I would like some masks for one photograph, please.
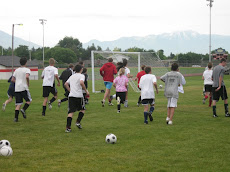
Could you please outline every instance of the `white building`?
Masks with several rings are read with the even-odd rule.
[[[8,80],[12,75],[12,56],[0,56],[0,80]],[[26,66],[31,70],[30,79],[33,80],[38,80],[38,64],[32,61],[27,61],[27,65]],[[21,66],[19,60],[20,62],[20,57],[14,56],[13,60],[14,66],[14,70]]]

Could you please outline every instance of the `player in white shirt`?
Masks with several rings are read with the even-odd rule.
[[[85,111],[85,103],[82,90],[83,90],[86,92],[86,96],[89,96],[89,93],[85,86],[84,82],[85,80],[85,76],[82,74],[83,68],[81,65],[76,65],[74,69],[74,70],[76,73],[71,76],[70,77],[66,82],[65,85],[66,89],[70,92],[69,95],[69,101],[68,99],[69,105],[69,109],[67,119],[67,123],[65,132],[71,132],[71,127],[72,119],[74,112],[79,111],[78,117],[75,125],[80,129],[82,129],[82,127],[80,123],[84,115]]]
[[[125,69],[125,75],[128,79],[134,77],[130,74],[130,70],[127,66],[127,62],[128,63],[127,59],[123,59],[123,65]],[[128,87],[127,85],[126,99],[125,97],[124,107],[128,107]]]
[[[213,72],[212,68],[212,64],[210,61],[208,64],[208,70],[205,70],[203,73],[202,79],[204,80],[205,95],[204,96],[203,100],[203,104],[205,104],[205,100],[208,99],[209,96],[209,107],[211,107],[212,101],[212,86],[213,82],[212,78]]]
[[[20,110],[24,118],[26,118],[26,111],[30,104],[32,100],[31,97],[29,90],[29,83],[30,69],[26,68],[27,59],[25,58],[21,58],[20,61],[21,67],[17,68],[13,74],[12,81],[13,82],[15,82],[15,94],[16,104],[15,113],[15,117],[14,121],[17,122],[18,122],[19,109],[23,103],[23,99],[25,99],[26,102],[23,108]]]
[[[139,87],[141,88],[141,95],[142,105],[144,105],[144,124],[148,124],[148,116],[149,116],[150,121],[154,121],[153,120],[152,114],[155,108],[154,109],[155,99],[154,86],[156,90],[157,95],[158,94],[157,81],[156,76],[151,74],[151,67],[147,67],[146,66],[145,71],[146,74],[142,76],[139,83]],[[149,107],[149,103],[150,105],[150,109],[148,112]]]
[[[43,85],[42,83],[43,89],[43,95],[44,99],[43,104],[43,108],[42,115],[45,116],[47,101],[50,109],[52,108],[52,104],[57,98],[57,89],[55,87],[55,77],[58,82],[57,86],[60,86],[60,81],[58,75],[58,70],[55,66],[54,68],[55,60],[52,58],[50,58],[49,61],[49,66],[46,67],[43,71],[41,76],[43,80]],[[48,102],[48,98],[50,93],[51,93],[55,96]]]

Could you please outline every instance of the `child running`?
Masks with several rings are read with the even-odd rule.
[[[144,124],[148,124],[148,116],[149,116],[150,121],[154,121],[153,120],[152,114],[155,108],[154,109],[155,99],[154,86],[156,90],[157,95],[158,94],[157,81],[156,76],[151,74],[151,67],[147,67],[146,66],[145,71],[146,74],[141,77],[140,81],[139,86],[141,89],[141,95],[142,105],[144,105]],[[150,109],[148,112],[149,106],[150,103]]]
[[[12,80],[12,76],[11,76],[8,81],[10,83],[9,88],[7,92],[8,98],[5,102],[4,104],[3,102],[2,109],[4,111],[5,111],[6,105],[11,102],[12,102],[13,98],[15,95],[15,82],[10,81]]]
[[[119,71],[119,76],[117,76],[113,82],[113,86],[116,88],[116,92],[117,106],[117,113],[120,113],[121,107],[121,103],[124,104],[126,95],[127,88],[128,82],[128,78],[123,74],[125,74],[125,70],[124,68],[120,68]]]

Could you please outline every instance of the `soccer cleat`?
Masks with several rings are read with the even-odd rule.
[[[75,125],[80,129],[82,129],[82,127],[80,123],[76,123]]]
[[[23,116],[23,118],[27,119],[26,118],[26,111],[25,113],[24,109],[22,109],[20,110]]]
[[[230,114],[227,112],[225,115],[225,117],[230,117]]]
[[[128,107],[128,102],[126,100],[124,103],[124,107],[128,108],[126,107]]]
[[[104,107],[105,103],[105,100],[102,100],[101,103],[102,103],[102,107]]]
[[[109,106],[113,106],[113,103],[109,102],[108,103]]]
[[[61,101],[62,100],[58,99],[58,107],[62,106],[61,105]]]
[[[168,116],[166,119],[166,121],[167,123],[170,119]]]
[[[18,118],[16,118],[15,117],[14,122],[18,122]]]
[[[3,111],[5,111],[6,105],[7,104],[3,103],[2,108]]]
[[[52,108],[52,104],[49,102],[48,101],[49,110],[53,109]]]
[[[167,121],[169,122],[166,124],[171,125],[174,123],[172,121]]]
[[[214,114],[213,116],[214,118],[218,117],[218,115]]]
[[[144,124],[148,124],[148,121],[144,121]]]
[[[42,112],[42,116],[45,116],[45,113]]]
[[[120,110],[117,110],[117,113],[120,113]]]
[[[149,111],[149,117],[150,121],[153,121],[153,118],[151,113]]]
[[[71,132],[71,128],[66,128],[65,132],[67,133]]]

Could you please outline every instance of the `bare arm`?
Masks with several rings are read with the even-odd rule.
[[[221,75],[219,78],[219,87],[214,91],[218,91],[221,87],[221,84],[223,80],[223,77]]]
[[[12,82],[16,82],[14,81],[16,80],[14,76],[13,76],[11,80]]]
[[[58,75],[56,73],[55,77],[58,82],[57,86],[60,86],[60,81]]]
[[[204,76],[202,76],[202,80],[204,80]]]
[[[80,85],[81,85],[83,90],[85,90],[87,96],[89,96],[89,93],[85,86],[84,81],[82,80],[80,80]]]
[[[66,81],[64,85],[66,89],[70,92],[70,88],[68,83]]]
[[[155,82],[153,83],[156,90],[157,95],[158,93],[157,83]]]
[[[28,87],[29,87],[29,78],[30,74],[27,73],[26,75],[26,79]]]

